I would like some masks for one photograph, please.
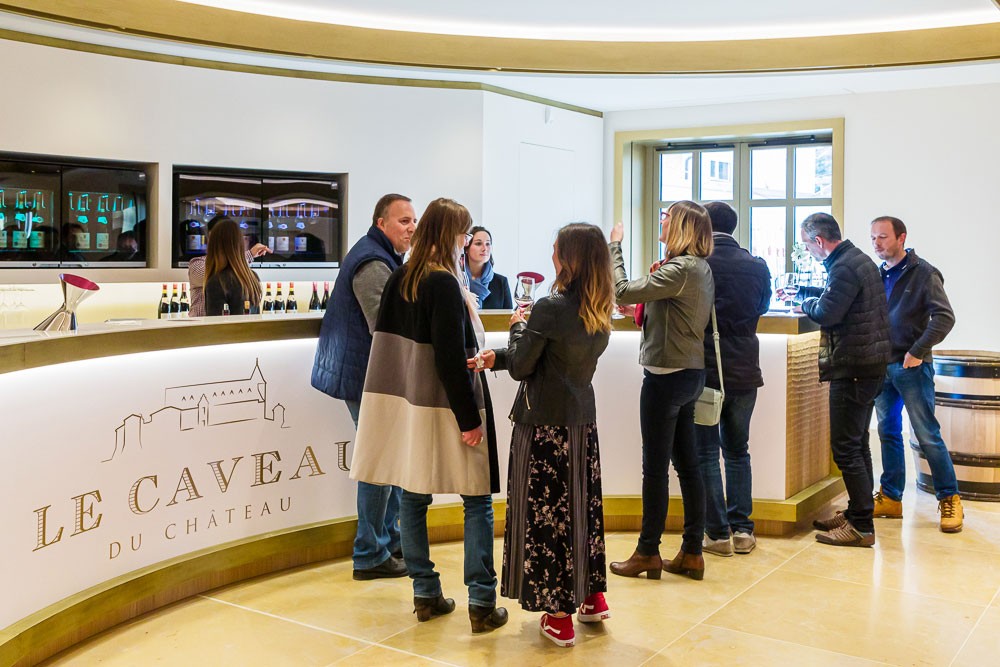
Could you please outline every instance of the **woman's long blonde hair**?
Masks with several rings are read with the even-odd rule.
[[[687,254],[704,258],[711,254],[714,246],[710,216],[704,207],[692,201],[684,200],[676,202],[669,207],[670,221],[666,241],[667,258],[672,258]]]
[[[252,308],[258,306],[261,298],[260,283],[247,264],[242,231],[234,220],[227,218],[217,222],[209,233],[205,265],[205,282],[228,267],[231,267],[243,289],[244,300],[249,300]]]
[[[595,225],[583,223],[570,223],[559,230],[556,241],[556,255],[560,264],[560,270],[554,281],[552,291],[562,293],[572,290],[578,293],[581,301],[579,315],[588,334],[607,333],[611,331],[611,318],[613,307],[613,280],[610,256],[602,230]]]
[[[459,245],[456,240],[458,236],[467,233],[472,223],[471,215],[465,207],[450,199],[440,198],[430,203],[421,217],[412,238],[412,248],[410,257],[405,265],[405,272],[401,285],[402,296],[407,301],[412,302],[416,301],[418,288],[423,279],[433,271],[446,271],[459,279],[458,270]]]

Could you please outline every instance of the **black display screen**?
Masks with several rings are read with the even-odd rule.
[[[144,169],[67,163],[62,164],[16,160],[0,161],[0,264],[10,267],[107,266],[145,266],[147,258],[147,179]]]
[[[256,263],[263,267],[302,266],[335,266],[342,259],[346,178],[345,174],[301,174],[177,167],[174,174],[173,266],[183,267],[194,257],[205,254],[208,240],[208,228],[212,220],[227,217],[234,219],[243,230],[246,248],[258,243],[266,245],[270,252],[260,257]]]

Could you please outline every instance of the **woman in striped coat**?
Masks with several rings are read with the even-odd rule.
[[[491,493],[500,491],[497,452],[488,389],[482,377],[467,369],[466,362],[480,347],[472,321],[474,313],[459,282],[458,257],[463,251],[472,220],[466,208],[449,199],[437,199],[427,207],[414,234],[410,260],[394,272],[385,286],[375,329],[363,395],[351,477],[366,483],[401,486],[400,521],[403,557],[414,586],[414,611],[421,622],[454,610],[454,600],[443,596],[439,575],[430,559],[426,515],[434,493],[461,494],[464,503],[465,579],[469,588],[469,616],[474,633],[498,628],[507,621],[506,609],[496,606],[496,577],[493,561],[493,514]]]

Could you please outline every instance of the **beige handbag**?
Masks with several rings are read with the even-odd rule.
[[[706,426],[715,426],[719,424],[724,397],[724,386],[719,342],[720,338],[717,325],[715,305],[713,304],[711,315],[713,330],[713,335],[720,389],[705,387],[696,401],[694,419],[696,424]]]

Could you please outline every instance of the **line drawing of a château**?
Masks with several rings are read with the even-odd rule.
[[[115,448],[113,454],[101,462],[109,462],[124,452],[142,448],[142,430],[144,425],[149,425],[155,420],[159,423],[175,421],[180,432],[262,419],[275,422],[282,428],[288,428],[285,422],[285,407],[278,402],[269,412],[267,406],[267,385],[257,358],[252,373],[248,378],[169,387],[164,390],[164,406],[144,417],[138,413],[129,414],[115,430]]]

